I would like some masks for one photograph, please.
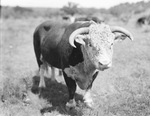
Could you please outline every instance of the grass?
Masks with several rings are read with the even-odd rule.
[[[38,82],[39,84],[39,78],[36,74],[36,70],[38,69],[33,49],[32,40],[33,32],[38,24],[46,19],[34,19],[31,18],[27,19],[10,19],[2,20],[2,25],[1,29],[2,35],[2,46],[1,44],[2,52],[2,60],[0,69],[1,73],[0,82],[0,95],[1,99],[0,104],[0,116],[64,116],[130,116],[150,116],[150,62],[150,55],[148,51],[150,48],[150,35],[148,29],[142,28],[137,28],[132,21],[132,20],[126,25],[121,22],[117,22],[111,21],[107,23],[123,26],[128,29],[134,34],[135,40],[131,43],[128,39],[123,42],[116,43],[114,47],[114,51],[113,64],[112,68],[105,71],[100,72],[93,85],[92,91],[92,95],[94,99],[95,103],[94,109],[89,109],[84,105],[82,96],[83,92],[78,87],[76,95],[77,106],[69,111],[65,109],[65,104],[68,99],[68,94],[66,86],[63,77],[57,77],[57,82],[52,82],[49,77],[45,77],[46,83],[46,88],[39,96]],[[29,102],[26,102],[27,96],[31,99]]]

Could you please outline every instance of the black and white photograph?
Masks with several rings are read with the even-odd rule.
[[[0,116],[150,116],[150,0],[0,0]]]

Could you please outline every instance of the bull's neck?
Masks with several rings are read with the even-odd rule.
[[[74,66],[70,66],[69,68],[65,68],[65,70],[64,70],[68,77],[70,77],[75,80],[76,80],[76,81],[78,85],[81,89],[87,89],[92,82],[93,80],[93,74],[95,73],[96,69],[95,67],[90,60],[88,55],[87,54],[86,50],[85,50],[84,46],[81,46],[81,48],[83,55],[83,60],[84,58],[83,62],[79,63],[78,64]]]

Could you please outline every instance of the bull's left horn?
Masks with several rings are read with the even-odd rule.
[[[76,48],[76,46],[74,44],[75,37],[80,34],[84,33],[88,33],[89,31],[89,27],[82,27],[84,28],[80,28],[72,32],[72,33],[69,38],[69,41],[70,45],[71,45]]]
[[[114,34],[114,32],[119,32],[124,34],[132,40],[134,39],[133,35],[127,30],[121,27],[116,26],[112,26],[111,29],[111,30]]]

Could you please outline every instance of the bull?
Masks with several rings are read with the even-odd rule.
[[[40,39],[43,38],[49,33],[47,33],[53,25],[54,24],[56,23],[52,21],[45,21],[36,28],[34,36],[38,36],[34,38],[38,39],[36,41],[42,40]],[[92,20],[97,23],[99,23],[104,22],[96,17],[84,17],[76,18],[74,21],[74,17],[68,16],[64,16],[62,17],[64,21],[61,23],[59,21],[60,26],[61,24],[60,28],[64,29],[65,27],[65,26],[69,25],[69,24],[74,22],[75,20],[75,22],[80,21],[88,21]],[[55,67],[51,66],[50,65],[51,69],[51,79],[54,81],[56,81],[55,74]],[[47,74],[48,74],[49,68],[49,66],[47,65],[45,65],[45,70]],[[41,56],[37,55],[38,58],[37,59],[38,64],[41,64],[41,60],[40,62],[39,57]],[[41,50],[36,48],[35,49],[36,52],[37,50],[36,54],[40,54],[38,52]],[[63,75],[62,74],[62,72],[60,69],[59,71],[59,76]],[[61,36],[62,33],[58,33]],[[58,32],[54,32],[56,33]],[[48,76],[50,75],[46,75]],[[69,22],[66,22],[67,21]]]
[[[91,95],[91,90],[93,83],[99,72],[109,68],[112,64],[113,49],[114,41],[120,39],[116,33],[117,32],[121,33],[124,37],[128,37],[129,39],[133,40],[132,34],[127,30],[121,27],[115,26],[110,26],[103,23],[97,23],[93,21],[87,21],[83,22],[75,22],[67,26],[63,24],[55,23],[49,23],[49,28],[48,32],[44,27],[39,30],[39,26],[34,33],[34,38],[33,40],[35,53],[37,61],[39,68],[40,80],[39,87],[41,88],[45,87],[44,74],[44,70],[46,69],[47,65],[61,69],[62,69],[63,74],[68,90],[69,95],[69,99],[65,106],[72,107],[76,106],[76,101],[75,103],[74,97],[76,90],[77,85],[83,90],[85,90],[84,101],[89,107],[93,107],[93,101]]]

